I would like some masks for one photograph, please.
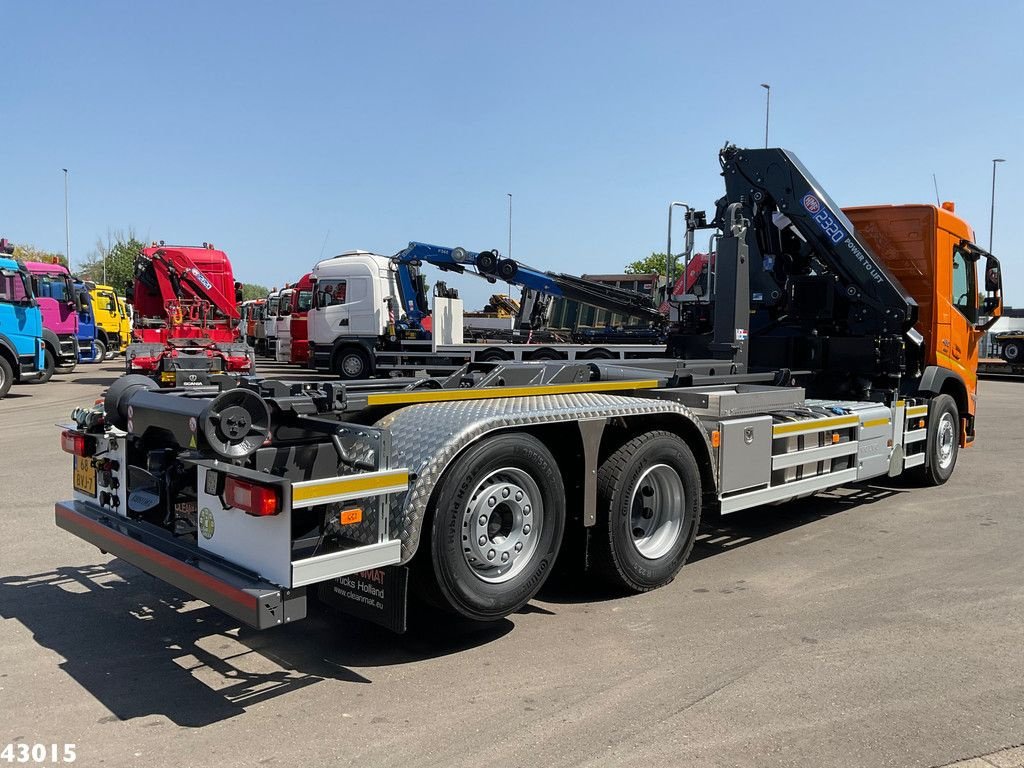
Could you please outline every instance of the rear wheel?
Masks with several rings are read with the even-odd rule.
[[[343,380],[350,380],[363,379],[369,377],[370,365],[369,357],[365,350],[359,347],[347,347],[339,350],[335,353],[332,362],[332,371]]]
[[[664,430],[639,435],[614,452],[601,464],[598,474],[599,509],[603,511],[604,520],[599,521],[595,564],[597,572],[609,583],[637,592],[649,591],[670,582],[685,562],[694,544],[700,518],[701,488],[699,469],[690,449],[680,437]]]
[[[429,553],[439,603],[451,610],[474,620],[495,620],[518,610],[536,594],[550,573],[561,543],[565,518],[565,490],[555,458],[542,442],[528,434],[497,435],[471,447],[451,465],[439,487],[430,530]]]
[[[55,357],[49,348],[44,349],[44,365],[42,370],[32,383],[47,383],[52,377],[56,369]]]
[[[1022,346],[1020,342],[1016,341],[1010,341],[1003,344],[1002,355],[1006,362],[1015,364],[1021,361],[1022,353]]]
[[[489,349],[485,349],[476,356],[476,361],[481,362],[504,362],[510,359],[509,355],[503,350],[499,348],[493,348]]]
[[[547,348],[543,348],[529,355],[528,359],[531,361],[545,361],[562,360],[563,358],[557,351]]]
[[[958,455],[960,418],[955,400],[950,395],[942,394],[932,399],[929,405],[926,451],[926,460],[922,470],[923,479],[926,484],[936,486],[944,484],[953,473]]]
[[[0,356],[0,398],[2,398],[9,392],[14,380],[14,373],[11,364],[4,358]]]

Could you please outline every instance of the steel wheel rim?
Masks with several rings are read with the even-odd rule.
[[[527,568],[537,550],[544,521],[544,507],[539,486],[526,471],[513,467],[504,467],[492,471],[481,480],[470,495],[462,514],[462,546],[464,559],[476,577],[485,582],[497,584],[508,582]]]
[[[936,450],[938,461],[940,468],[946,469],[952,464],[955,446],[955,435],[956,431],[953,421],[952,414],[945,412],[940,418],[936,436]]]
[[[348,354],[343,357],[342,362],[342,369],[346,375],[354,377],[362,372],[364,366],[361,358],[355,354]]]
[[[630,500],[629,524],[633,544],[640,555],[647,559],[653,560],[664,556],[672,549],[679,537],[685,515],[685,491],[681,477],[675,469],[665,464],[656,464],[646,469],[634,485]]]
[[[1009,360],[1015,360],[1018,356],[1019,349],[1015,344],[1007,345],[1004,351],[1005,357]]]

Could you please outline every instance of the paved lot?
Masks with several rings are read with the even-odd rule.
[[[251,631],[55,528],[51,506],[70,490],[70,458],[58,450],[56,423],[77,403],[92,402],[121,366],[86,366],[45,386],[17,386],[0,407],[0,748],[10,742],[76,745],[78,766],[416,765],[426,766],[935,766],[982,756],[969,765],[1019,765],[1024,738],[1024,476],[1021,452],[1024,382],[983,382],[978,446],[962,454],[956,476],[940,490],[874,485],[748,513],[704,534],[694,558],[672,585],[645,596],[620,598],[565,583],[551,585],[525,612],[485,629],[429,623],[402,637],[329,614],[264,634]]]

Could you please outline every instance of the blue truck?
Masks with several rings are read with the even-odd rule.
[[[98,363],[104,360],[107,350],[106,345],[97,337],[97,327],[92,298],[88,286],[81,280],[75,279],[73,284],[78,315],[78,329],[77,334],[79,362]]]
[[[44,352],[41,312],[32,292],[30,279],[27,271],[12,258],[13,246],[5,239],[0,239],[0,399],[6,395],[13,383],[36,379],[44,366]]]

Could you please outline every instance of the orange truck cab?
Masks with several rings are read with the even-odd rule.
[[[847,208],[842,210],[885,265],[915,299],[918,305],[918,316],[914,328],[923,338],[918,359],[914,360],[908,348],[908,370],[917,366],[921,376],[919,391],[951,395],[956,402],[960,418],[959,444],[964,448],[973,441],[977,398],[977,373],[979,342],[984,333],[1002,313],[1001,276],[998,260],[973,243],[974,235],[968,223],[956,215],[954,205],[947,202],[941,208],[929,205],[884,205]],[[979,264],[984,268],[979,282]]]

